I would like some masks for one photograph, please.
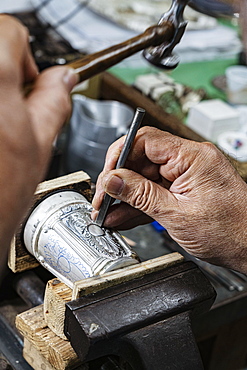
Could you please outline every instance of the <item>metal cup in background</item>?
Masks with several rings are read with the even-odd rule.
[[[116,101],[97,100],[86,97],[82,95],[76,94],[72,96],[73,102],[73,111],[70,123],[64,161],[66,172],[72,172],[82,170],[88,173],[95,183],[98,175],[103,168],[105,156],[109,145],[118,138],[126,133],[134,113],[133,109],[123,103]]]
[[[239,105],[246,105],[247,103],[247,67],[245,66],[239,65],[235,65],[227,68],[225,72],[226,76],[227,90],[227,98],[229,103]]]
[[[103,168],[105,160],[105,156],[108,148],[108,145],[97,143],[93,141],[88,140],[81,136],[80,137],[75,135],[71,140],[68,147],[66,151],[66,168],[67,172],[75,172],[79,170],[82,170],[88,174],[89,174],[93,182],[96,182],[97,178],[99,174]]]
[[[67,190],[52,194],[38,204],[29,217],[24,228],[24,242],[28,251],[49,271],[67,285],[72,288],[74,282],[93,276],[134,264],[138,263],[139,259],[119,233],[109,229],[101,228],[92,221],[90,216],[92,209],[91,205],[84,196],[74,191]]]

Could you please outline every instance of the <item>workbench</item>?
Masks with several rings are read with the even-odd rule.
[[[214,284],[217,292],[217,298],[211,310],[193,321],[193,329],[203,361],[206,370],[234,370],[241,369],[246,366],[247,350],[245,344],[247,333],[247,287],[241,292],[229,292],[222,286]],[[22,357],[23,338],[16,329],[14,323],[16,315],[24,312],[31,307],[41,306],[46,282],[54,277],[41,267],[35,267],[30,273],[22,272],[14,274],[9,270],[6,271],[6,277],[2,285],[0,297],[0,351],[3,357],[0,361],[0,368],[5,369],[27,370],[32,369]],[[200,141],[204,139],[185,126],[177,119],[168,115],[147,98],[131,87],[134,76],[127,70],[126,74],[129,80],[125,82],[113,75],[120,77],[118,70],[112,69],[113,74],[105,73],[101,76],[101,84],[99,97],[103,99],[116,99],[124,102],[134,107],[141,105],[147,110],[145,123],[171,132],[178,135]],[[158,234],[149,225],[129,232],[125,235],[136,241],[137,253],[141,255],[144,260],[170,253],[170,245],[174,243],[166,233]],[[211,63],[198,63],[190,71],[188,65],[181,65],[172,74],[183,83],[188,84],[187,78],[193,78],[197,72],[200,85],[194,85],[195,88],[204,83],[200,70],[207,65],[210,72],[207,82],[210,93],[218,97],[221,93],[212,88],[208,81],[217,74],[222,74],[227,65],[236,62],[232,60],[224,62],[214,62],[212,67]],[[123,364],[119,364],[114,357],[107,356],[102,361],[92,361],[90,369],[121,369]],[[57,176],[57,166],[51,166],[50,177]],[[152,238],[152,250],[149,249],[148,236]],[[52,165],[60,159],[60,153],[54,159]],[[121,70],[121,74],[125,71]]]
[[[205,370],[230,370],[243,369],[246,365],[246,348],[245,341],[247,330],[247,317],[246,313],[247,303],[247,289],[241,292],[235,291],[231,292],[227,290],[222,286],[214,284],[217,294],[217,298],[210,311],[193,320],[193,330],[203,362]],[[30,307],[42,304],[45,286],[47,281],[53,278],[48,272],[39,266],[30,272],[26,272],[15,274],[9,271],[1,289],[0,320],[0,346],[2,362],[11,364],[12,368],[18,370],[28,370],[32,368],[25,362],[22,355],[23,338],[15,326],[15,319],[17,315],[30,309]],[[135,251],[141,254],[143,258],[147,257],[148,259],[163,254],[170,253],[170,243],[173,243],[167,235],[161,235],[152,229],[151,225],[124,233],[137,242]],[[102,363],[108,363],[109,369],[121,369],[119,363],[114,363],[114,358],[109,357],[101,359]],[[99,361],[93,361],[90,369],[97,370],[102,368],[99,367]],[[150,239],[152,240],[152,250],[149,249]],[[5,366],[0,369],[10,369]],[[32,280],[33,284],[29,284]],[[25,293],[25,285],[27,290]]]

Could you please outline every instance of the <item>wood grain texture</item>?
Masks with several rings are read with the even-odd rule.
[[[84,81],[100,73],[117,64],[124,59],[148,47],[153,46],[166,45],[173,39],[175,31],[174,23],[164,20],[163,22],[148,28],[142,33],[121,43],[111,46],[108,48],[86,56],[69,64],[69,66],[75,69],[80,78],[80,81]]]
[[[42,355],[28,339],[24,338],[23,355],[23,356],[29,365],[35,370],[41,370],[39,369],[46,370],[56,370],[56,368],[50,364],[46,358]]]
[[[23,355],[23,356],[30,366],[35,370],[57,370],[57,368],[51,365],[48,361],[35,347],[27,338],[24,338]],[[74,370],[88,370],[89,368],[87,364],[81,364],[83,365],[75,366],[77,367],[72,369]]]
[[[90,202],[91,198],[91,182],[90,178],[84,171],[79,171],[74,173],[54,179],[40,183],[34,195],[32,203],[33,205],[29,211],[25,219],[27,218],[30,213],[35,206],[40,200],[49,194],[58,190],[65,190],[65,189],[78,191],[86,197]],[[20,226],[13,239],[11,244],[9,253],[8,264],[11,270],[15,273],[20,272],[31,269],[38,266],[39,264],[35,258],[28,252],[24,244],[22,236],[23,226],[25,224],[25,220]]]
[[[67,285],[63,283],[58,279],[53,279],[47,282],[44,298],[44,318],[47,325],[54,333],[64,340],[68,340],[64,334],[65,305],[65,304],[72,300],[72,290]]]
[[[74,284],[72,296],[72,301],[86,295],[99,291],[118,284],[132,280],[156,271],[167,268],[183,261],[183,257],[179,253],[175,252],[143,262],[139,264],[126,267],[122,269],[117,270],[102,274],[102,275],[89,278],[76,282]]]
[[[57,370],[73,369],[81,365],[81,363],[74,351],[69,342],[64,340],[60,338],[48,328],[45,322],[43,312],[43,305],[35,307],[16,316],[16,326],[23,336],[27,339],[40,355],[42,355],[49,363],[52,366]],[[39,363],[40,359],[37,359],[37,363]],[[38,366],[37,369],[41,369]]]

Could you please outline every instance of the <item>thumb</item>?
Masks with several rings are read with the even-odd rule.
[[[102,178],[102,184],[106,193],[115,198],[122,201],[143,212],[152,218],[158,221],[161,220],[164,213],[168,213],[174,208],[177,201],[173,194],[160,185],[146,178],[135,172],[125,169],[112,170]]]

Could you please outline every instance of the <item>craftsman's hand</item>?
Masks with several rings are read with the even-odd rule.
[[[6,254],[8,245],[16,229],[28,207],[32,196],[39,182],[43,181],[52,151],[52,146],[55,138],[70,112],[70,102],[69,93],[77,81],[77,76],[68,67],[54,67],[39,75],[37,67],[30,52],[28,31],[18,21],[8,15],[0,15],[0,205],[0,228],[1,260]],[[32,91],[26,98],[24,94],[24,85],[31,82],[35,85]]]
[[[188,141],[156,129],[146,127],[139,130],[132,150],[128,158],[125,169],[113,170],[124,142],[122,137],[109,148],[104,169],[97,182],[96,191],[92,206],[98,211],[105,192],[124,203],[112,206],[105,222],[105,226],[121,229],[137,225],[146,221],[144,214],[148,216],[150,220],[155,220],[165,227],[173,239],[188,252],[199,258],[247,273],[247,186],[226,158],[213,144]],[[92,217],[95,218],[97,212],[94,211]]]

